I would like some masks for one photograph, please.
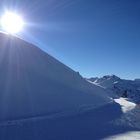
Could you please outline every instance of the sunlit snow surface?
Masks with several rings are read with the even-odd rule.
[[[129,111],[130,111],[136,107],[136,104],[132,102],[128,101],[126,100],[128,99],[120,98],[119,99],[115,99],[115,103],[116,102],[121,105],[122,111],[125,113]]]
[[[102,140],[140,140],[140,132],[139,131],[135,131],[133,132],[129,132],[122,134],[116,135]]]

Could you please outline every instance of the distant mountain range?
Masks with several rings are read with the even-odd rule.
[[[87,79],[89,81],[94,84],[104,88],[108,90],[109,90],[114,93],[118,96],[119,96],[131,99],[133,101],[136,103],[140,103],[140,79],[130,80],[128,80],[122,79],[114,75],[107,75],[100,78],[96,77],[95,78],[91,78]]]

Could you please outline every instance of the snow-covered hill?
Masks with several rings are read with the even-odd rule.
[[[0,140],[72,140],[98,140],[129,131],[140,130],[139,126],[140,118],[139,119],[140,113],[139,108],[133,103],[125,99],[116,99],[114,100],[110,98],[114,93],[111,91],[96,83],[90,82],[83,78],[79,73],[74,71],[57,60],[45,52],[44,52],[37,47],[18,38],[13,36],[0,33]],[[140,83],[138,79],[136,83]],[[123,109],[127,110],[125,113]]]
[[[111,91],[120,97],[120,96],[131,99],[133,102],[134,100],[134,102],[139,104],[140,102],[140,81],[139,79],[133,80],[128,80],[122,79],[114,75],[108,75],[104,76],[100,78],[91,78],[87,80],[89,81],[96,85],[101,86],[106,89],[110,90]]]
[[[104,104],[111,101],[106,95],[106,90],[102,89],[97,86],[93,86],[89,83],[77,73],[57,60],[41,50],[35,46],[13,36],[1,33],[0,36],[0,112],[1,112],[0,116],[0,120],[13,119],[24,117],[34,116],[39,115],[68,110],[76,110],[81,107],[86,106],[92,105],[96,106]]]

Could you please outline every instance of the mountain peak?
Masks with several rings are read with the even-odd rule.
[[[120,79],[118,76],[114,75],[106,75],[101,78],[108,79]]]

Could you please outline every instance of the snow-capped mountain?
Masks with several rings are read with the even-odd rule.
[[[132,80],[128,80],[122,79],[114,75],[108,75],[104,76],[100,78],[96,77],[97,78],[93,78],[87,79],[91,82],[97,85],[103,86],[102,87],[112,91],[112,92],[116,93],[116,95],[124,97],[129,98],[133,101],[137,103],[140,103],[140,80],[138,79]]]

